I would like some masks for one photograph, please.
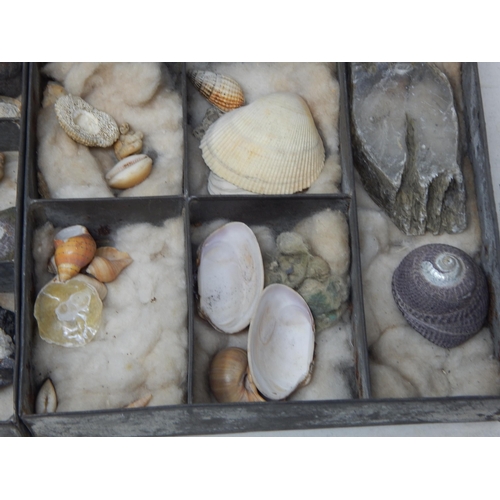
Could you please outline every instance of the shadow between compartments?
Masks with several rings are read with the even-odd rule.
[[[23,62],[21,72],[11,78],[0,81],[0,95],[16,98],[21,96],[21,118],[0,118],[0,152],[11,151],[18,151],[16,208],[15,237],[15,256],[13,261],[0,261],[0,293],[13,293],[16,311],[15,322],[15,354],[16,358],[14,372],[12,408],[13,414],[9,419],[0,422],[0,436],[25,436],[29,434],[19,418],[18,404],[19,373],[21,341],[21,262],[23,223],[24,166],[25,150],[26,110],[29,64]]]

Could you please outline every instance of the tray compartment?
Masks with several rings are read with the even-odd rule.
[[[34,403],[38,389],[46,377],[51,377],[57,390],[59,381],[66,402],[60,399],[61,409],[73,414],[87,409],[86,414],[93,414],[96,408],[115,408],[124,413],[124,406],[149,393],[153,396],[152,405],[165,403],[181,404],[187,397],[188,330],[187,325],[186,266],[183,209],[183,198],[135,199],[125,200],[92,200],[92,212],[85,201],[52,201],[40,200],[32,203],[27,212],[28,227],[25,244],[25,266],[26,286],[24,290],[24,334],[21,412],[26,423],[31,418],[45,419],[48,415],[34,415]],[[115,243],[119,250],[129,251],[135,260],[127,269],[135,265],[136,272],[129,275],[125,269],[115,282],[108,284],[108,295],[103,302],[108,311],[103,313],[101,346],[98,338],[81,348],[65,348],[47,344],[37,337],[37,325],[32,313],[38,289],[47,281],[47,274],[37,282],[37,275],[43,275],[36,266],[43,267],[47,259],[33,259],[34,248],[39,256],[42,238],[34,235],[37,230],[45,231],[47,222],[58,228],[81,223],[88,229],[100,247]],[[98,377],[83,381],[71,366],[73,362],[82,364],[82,378],[92,376],[98,370]],[[46,257],[51,251],[51,238],[45,237]],[[86,360],[79,354],[89,347],[93,348]],[[173,316],[171,302],[177,304]],[[82,395],[82,402],[78,402],[78,394]],[[74,384],[75,398],[70,384]],[[83,403],[87,393],[92,394]]]

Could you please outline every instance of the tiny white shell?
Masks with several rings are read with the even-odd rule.
[[[49,378],[45,380],[37,395],[35,407],[36,414],[47,413],[52,413],[56,411],[58,402],[57,399],[57,395],[54,386]]]
[[[130,188],[144,181],[149,175],[152,169],[152,159],[143,153],[126,157],[116,164],[106,175],[106,179],[110,187],[120,189],[125,189]]]

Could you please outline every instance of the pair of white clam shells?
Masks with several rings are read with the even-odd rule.
[[[199,252],[198,289],[200,298],[199,311],[216,329],[230,334],[239,332],[249,325],[248,342],[248,364],[250,375],[259,391],[267,398],[275,400],[284,399],[309,378],[314,354],[314,321],[310,310],[303,298],[293,290],[285,285],[275,284],[264,288],[264,272],[261,252],[256,237],[250,228],[241,222],[231,222],[212,233],[205,241]]]

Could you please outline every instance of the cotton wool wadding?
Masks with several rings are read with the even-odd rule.
[[[182,99],[174,84],[175,77],[166,66],[159,63],[49,63],[43,68],[43,72],[63,85],[68,93],[81,97],[95,108],[111,115],[119,125],[127,122],[133,131],[141,131],[144,135],[142,152],[153,158],[153,168],[149,178],[136,186],[122,191],[110,189],[103,177],[118,161],[112,148],[88,148],[72,141],[60,127],[52,104],[40,110],[37,129],[38,141],[38,166],[47,184],[52,198],[114,197],[175,195],[182,194],[183,158]]]
[[[274,92],[293,92],[298,94],[307,102],[325,147],[325,165],[319,177],[308,190],[309,193],[339,193],[342,174],[339,157],[338,123],[339,107],[339,87],[336,76],[334,63],[188,63],[187,69],[207,70],[226,75],[236,80],[243,89],[246,105],[261,97]],[[207,185],[209,170],[202,158],[198,140],[192,135],[192,130],[200,125],[206,112],[210,105],[192,85],[188,82],[188,144],[190,159],[189,179],[190,189],[194,194],[208,194]]]
[[[101,326],[94,340],[82,347],[70,348],[49,344],[36,335],[34,343],[35,384],[39,387],[45,378],[50,377],[55,387],[59,402],[57,411],[71,411],[121,408],[148,394],[153,396],[148,406],[176,404],[182,403],[185,397],[187,369],[187,302],[183,219],[179,217],[168,220],[160,227],[145,223],[124,226],[112,234],[114,247],[130,254],[134,262],[123,270],[116,280],[107,284],[108,293],[105,299]],[[37,269],[43,270],[51,253],[53,228],[47,225],[35,231],[34,257]],[[43,273],[36,288],[42,287],[48,277]]]

